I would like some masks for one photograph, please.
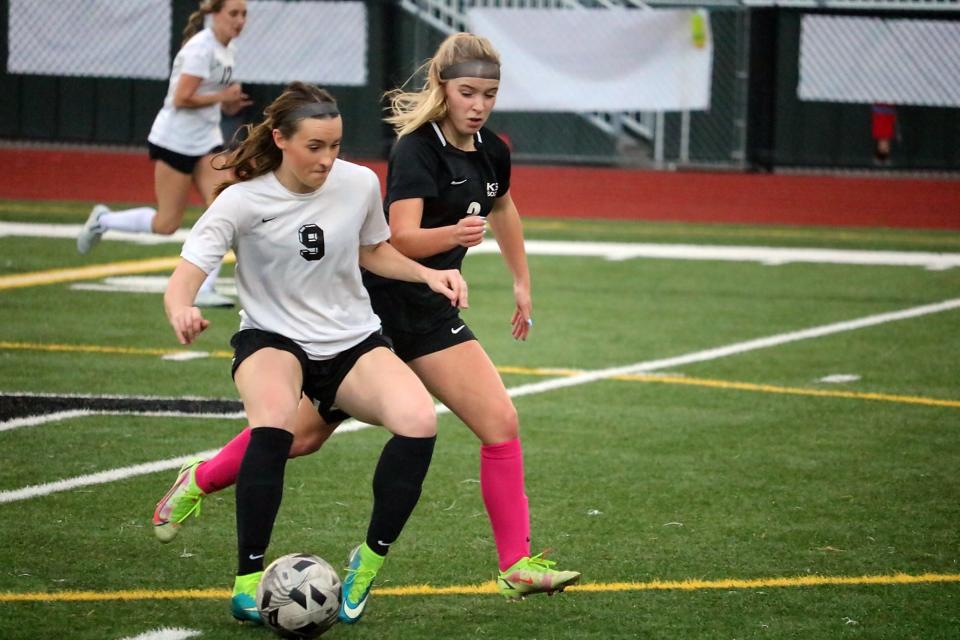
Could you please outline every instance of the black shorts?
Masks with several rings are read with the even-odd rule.
[[[206,155],[218,153],[224,150],[223,145],[218,145],[202,156],[192,156],[181,154],[148,142],[148,150],[150,159],[162,161],[177,171],[191,176],[197,163]]]
[[[472,331],[459,316],[454,316],[438,327],[428,332],[415,333],[399,330],[384,323],[384,331],[392,341],[394,350],[405,363],[425,355],[431,354],[461,343],[477,339]]]
[[[319,413],[329,425],[340,422],[351,416],[335,406],[335,398],[340,385],[359,358],[368,352],[378,347],[392,348],[391,341],[379,332],[372,333],[358,344],[328,360],[311,360],[299,345],[292,340],[279,334],[255,329],[247,329],[234,334],[230,343],[235,350],[231,372],[232,377],[243,361],[257,351],[264,348],[273,348],[288,352],[294,355],[300,363],[302,371],[302,392],[310,398]]]

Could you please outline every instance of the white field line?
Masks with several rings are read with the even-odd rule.
[[[60,398],[79,398],[129,400],[142,399],[148,401],[155,401],[159,400],[172,401],[235,401],[235,398],[215,398],[196,396],[169,396],[139,395],[135,396],[112,394],[70,393],[48,392],[19,391],[3,391],[3,395],[17,397],[37,397]]]
[[[870,316],[752,340],[669,358],[638,363],[631,365],[587,372],[567,377],[514,387],[508,390],[510,397],[520,397],[589,383],[617,376],[666,369],[682,365],[702,362],[785,344],[927,315],[960,308],[960,299],[952,299],[938,303]],[[178,468],[187,460],[198,457],[207,459],[219,450],[210,450],[172,459],[128,467],[46,484],[30,486],[17,490],[0,492],[0,504],[22,500],[80,487],[120,480],[139,475]],[[335,433],[355,431],[372,426],[351,419],[339,427]],[[437,414],[445,413],[450,410],[442,405],[437,405]]]
[[[625,260],[637,258],[660,259],[753,262],[769,265],[781,265],[795,263],[836,264],[874,266],[915,266],[937,271],[960,266],[960,253],[854,250],[811,248],[790,248],[759,246],[587,242],[526,240],[525,245],[527,253],[534,255],[575,256],[591,256],[604,257],[610,260]],[[493,253],[499,251],[496,242],[486,242],[471,250],[471,253]]]
[[[960,299],[952,299],[938,303],[844,321],[747,341],[679,356],[601,370],[591,371],[565,378],[548,380],[512,388],[508,391],[513,398],[592,382],[616,376],[647,372],[707,361],[790,343],[922,316],[960,308]]]
[[[103,484],[161,471],[177,468],[189,458],[177,458],[179,462],[175,465],[171,465],[169,460],[134,465],[39,485],[33,485],[14,490],[0,492],[0,504],[13,502],[99,484]],[[216,454],[218,450],[215,449],[201,452],[195,456],[205,458]]]
[[[809,248],[789,248],[758,246],[594,242],[526,240],[525,245],[527,254],[538,255],[597,257],[617,261],[637,258],[753,262],[770,265],[801,263],[923,267],[930,270],[943,270],[960,266],[960,253],[852,250]],[[0,222],[0,237],[7,236],[59,238],[75,239],[82,225]],[[183,244],[189,230],[181,229],[171,236],[110,231],[104,235],[104,241],[121,241],[142,244]],[[496,241],[487,239],[480,245],[471,249],[468,254],[486,254],[500,252]]]
[[[4,422],[0,422],[0,432],[21,428],[68,420],[76,418],[97,415],[124,416],[169,417],[179,417],[209,419],[244,419],[246,415],[242,412],[224,413],[195,413],[175,411],[140,411],[118,410],[95,410],[77,409],[12,419]]]
[[[139,635],[126,637],[120,640],[185,640],[203,635],[201,631],[176,627],[174,628],[162,627]]]
[[[76,239],[82,228],[81,224],[62,224],[3,222],[0,225],[0,236],[37,237],[67,239]],[[189,233],[189,229],[180,229],[170,236],[150,233],[123,232],[111,230],[104,234],[103,241],[119,241],[145,245],[170,244],[183,244]]]
[[[0,504],[25,500],[79,488],[108,483],[172,469],[178,469],[187,462],[197,458],[208,459],[218,453],[219,449],[213,449],[196,452],[188,455],[110,470],[42,484],[31,485],[15,490],[0,491]],[[373,426],[356,420],[347,420],[337,428],[333,435],[364,429]],[[180,417],[204,417],[228,419],[243,418],[243,414],[199,414],[181,413]],[[57,414],[49,414],[45,416],[37,416],[37,424],[56,421]],[[438,407],[437,414],[450,411],[444,407]],[[108,412],[112,415],[125,415],[121,412]],[[67,415],[81,412],[60,412]],[[129,415],[145,415],[130,412]],[[85,415],[100,412],[86,412]]]

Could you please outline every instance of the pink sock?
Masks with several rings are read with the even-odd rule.
[[[198,466],[195,475],[195,479],[198,486],[204,493],[212,493],[228,487],[235,483],[240,465],[250,440],[251,430],[247,427],[228,443],[213,457]]]
[[[505,570],[521,558],[530,555],[530,529],[528,505],[524,484],[523,454],[519,438],[507,442],[481,446],[480,483],[483,500],[490,519],[497,550],[500,570]]]

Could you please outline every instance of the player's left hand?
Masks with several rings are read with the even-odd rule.
[[[468,287],[459,270],[454,269],[446,270],[439,270],[427,269],[426,283],[434,292],[442,294],[450,300],[452,306],[463,309],[468,308]]]
[[[516,302],[516,308],[511,321],[511,331],[512,335],[515,340],[526,340],[533,325],[532,312],[532,301],[529,286],[521,283],[514,283],[514,294]]]

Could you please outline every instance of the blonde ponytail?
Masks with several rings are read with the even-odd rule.
[[[402,87],[386,92],[383,97],[388,103],[386,122],[392,125],[399,138],[412,132],[428,122],[443,119],[447,113],[444,89],[444,82],[440,77],[440,72],[452,65],[472,60],[482,60],[500,65],[500,56],[487,39],[473,34],[461,32],[450,35],[441,43],[433,57],[422,65],[414,75],[426,71],[426,81],[419,91],[405,91]]]

